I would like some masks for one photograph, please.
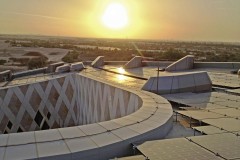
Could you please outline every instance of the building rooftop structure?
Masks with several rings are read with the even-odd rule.
[[[240,63],[194,63],[191,68],[181,67],[185,70],[177,71],[163,71],[171,63],[165,62],[150,62],[144,61],[135,63],[127,63],[133,64],[134,68],[124,68],[124,63],[107,62],[103,62],[103,57],[94,60],[92,67],[87,65],[83,71],[74,71],[62,73],[49,72],[45,69],[35,72],[13,74],[13,80],[0,83],[0,132],[5,133],[0,135],[0,159],[6,160],[11,159],[117,159],[193,159],[240,159],[240,141],[239,137],[240,131],[240,90],[240,81],[238,75],[231,72],[240,68]],[[202,92],[191,92],[182,90],[169,94],[159,94],[161,89],[157,84],[155,94],[141,89],[151,77],[174,76],[178,79],[180,75],[195,73],[206,71],[211,81],[211,90]],[[176,124],[190,131],[191,135],[184,135],[182,131],[174,129]],[[193,82],[187,78],[187,84]],[[188,86],[180,85],[184,90]],[[101,63],[96,61],[100,59]]]

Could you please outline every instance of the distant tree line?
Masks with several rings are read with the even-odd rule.
[[[130,60],[133,56],[137,56],[150,57],[157,61],[158,60],[167,60],[171,61],[179,59],[187,55],[187,54],[181,52],[177,50],[171,49],[170,49],[165,52],[152,52],[148,51],[130,50],[116,50],[118,49],[112,50],[103,50],[96,48],[95,49],[89,48],[83,48],[68,52],[68,54],[63,57],[62,60],[65,62],[70,63],[80,61],[89,61],[93,60],[98,56],[104,56],[106,61],[126,61]]]
[[[137,55],[147,57],[151,57],[155,60],[167,60],[171,61],[176,60],[188,54],[193,54],[202,61],[227,61],[240,62],[240,47],[239,45],[220,43],[194,42],[169,42],[155,41],[133,40],[127,40],[129,39],[122,40],[100,39],[91,40],[85,39],[63,39],[41,40],[36,40],[21,41],[13,40],[6,40],[13,46],[34,47],[57,48],[73,50],[67,54],[62,60],[69,63],[79,61],[90,61],[101,55],[105,57],[106,60],[117,61],[126,61]],[[81,45],[98,46],[94,48],[81,48],[76,45]],[[108,50],[102,49],[99,47],[107,47],[118,48],[114,50]]]

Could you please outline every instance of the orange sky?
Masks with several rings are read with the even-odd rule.
[[[240,41],[240,0],[67,0],[49,0],[45,1],[41,0],[0,0],[0,34],[33,34],[63,36],[86,37],[109,38],[130,38],[176,40],[196,40],[217,41]],[[107,6],[112,3],[117,3],[121,4],[126,8],[128,15],[128,25],[124,28],[116,30],[110,29],[103,25],[101,19]]]

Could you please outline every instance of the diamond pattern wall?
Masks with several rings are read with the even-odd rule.
[[[129,92],[109,85],[78,74],[69,74],[63,77],[42,82],[13,87],[0,90],[0,133],[11,133],[21,131],[30,131],[43,129],[64,127],[76,125],[88,124],[118,118],[132,113],[138,109],[142,102],[138,96]]]
[[[121,117],[132,113],[136,111],[142,103],[141,99],[136,95],[130,92],[111,86],[103,83],[80,75],[76,75],[76,83],[78,90],[78,97],[77,102],[80,107],[80,115],[79,124],[87,124],[97,122],[104,121]]]

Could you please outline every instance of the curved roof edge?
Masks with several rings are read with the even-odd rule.
[[[10,159],[14,158],[23,159],[34,159],[38,158],[51,159],[92,159],[90,160],[99,159],[106,159],[113,158],[117,156],[123,156],[129,154],[131,143],[142,141],[157,139],[165,137],[168,132],[172,127],[172,114],[173,112],[171,104],[164,98],[149,92],[121,87],[109,83],[103,82],[105,83],[118,88],[134,93],[142,99],[143,103],[139,110],[129,115],[120,118],[102,122],[79,126],[64,128],[54,129],[39,131],[28,132],[8,134],[0,135],[0,159]],[[101,80],[90,77],[100,82]]]

